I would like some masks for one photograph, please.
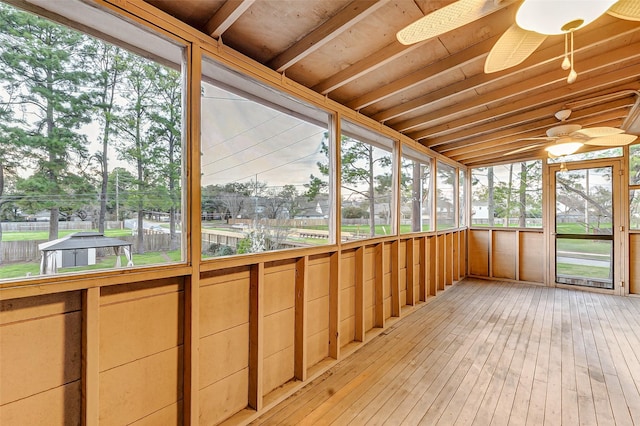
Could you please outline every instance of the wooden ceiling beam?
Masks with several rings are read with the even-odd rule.
[[[356,79],[373,71],[414,50],[420,48],[428,49],[430,43],[442,43],[438,37],[421,42],[406,46],[395,40],[374,54],[364,58],[358,61],[349,67],[337,73],[311,88],[317,92],[325,95],[347,84]],[[513,1],[509,0],[502,3],[496,7],[496,12],[492,13],[491,17],[496,20],[496,13],[509,13],[505,10]],[[463,33],[467,27],[466,25],[455,30]],[[496,34],[488,34],[489,38]],[[499,29],[504,30],[504,28]]]
[[[584,60],[580,62],[582,69],[577,82],[570,85],[566,84],[567,72],[559,67],[553,71],[541,73],[535,77],[492,91],[465,102],[463,106],[456,104],[446,108],[440,109],[434,112],[407,120],[393,125],[395,129],[401,132],[414,132],[425,126],[432,126],[433,122],[449,121],[457,116],[464,115],[466,111],[470,113],[478,108],[483,106],[490,110],[496,110],[490,106],[496,103],[503,104],[507,102],[516,102],[521,99],[529,99],[533,93],[547,92],[549,88],[564,85],[574,87],[580,82],[582,86],[590,84],[590,75],[618,67],[618,64],[627,62],[640,57],[640,42],[620,48],[608,51],[598,56],[597,60],[589,61]]]
[[[544,49],[539,49],[520,65],[497,73],[487,74],[482,73],[434,91],[396,106],[372,115],[373,119],[380,122],[387,122],[425,107],[434,102],[444,99],[491,84],[510,77],[515,74],[520,74],[528,70],[543,67],[551,62],[556,61],[564,55],[564,43],[560,41]],[[618,21],[608,24],[580,34],[580,42],[581,48],[576,49],[577,54],[599,43],[608,43],[619,37],[624,37],[638,31],[638,25],[629,21]]]
[[[223,5],[208,21],[205,26],[204,32],[210,35],[217,40],[256,0],[228,0]]]
[[[339,12],[317,28],[270,61],[268,66],[278,72],[282,72],[330,41],[349,28],[365,18],[383,6],[385,2],[378,0],[357,0],[350,3]]]
[[[438,39],[431,39],[426,41],[407,46],[395,41],[383,48],[375,54],[369,56],[362,59],[351,66],[337,73],[318,84],[312,87],[312,90],[325,95],[370,72],[383,66],[415,49],[423,48],[430,43],[439,43]]]
[[[454,68],[462,66],[473,61],[484,59],[493,46],[498,41],[499,36],[495,36],[478,43],[458,53],[449,56],[411,74],[404,77],[351,101],[346,104],[349,108],[356,110],[363,108],[385,99],[401,92],[409,90],[433,78],[435,78],[447,72]]]
[[[637,89],[640,72],[640,62],[627,67],[621,68],[617,65],[613,66],[614,71],[599,74],[591,78],[584,78],[573,84],[567,84],[564,79],[545,88],[545,91],[529,97],[469,116],[410,134],[407,135],[415,140],[420,140],[435,135],[450,133],[453,129],[463,126],[474,126],[482,124],[500,117],[527,111],[534,105],[548,105],[570,96],[574,97],[589,94],[595,91],[623,87]]]
[[[541,109],[529,111],[515,116],[510,116],[503,120],[492,122],[478,127],[482,129],[493,126],[496,131],[480,131],[476,134],[470,133],[468,128],[460,132],[450,135],[449,141],[444,141],[445,137],[439,138],[440,142],[435,146],[426,143],[425,145],[431,147],[441,153],[456,155],[456,150],[470,147],[476,144],[498,139],[516,134],[542,129],[541,134],[549,127],[560,123],[553,115],[565,106],[557,104],[552,106]],[[603,114],[608,111],[629,108],[634,104],[632,99],[620,99],[574,112],[567,123],[574,122],[590,117]],[[530,118],[525,120],[522,118]]]

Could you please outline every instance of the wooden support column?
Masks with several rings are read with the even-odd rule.
[[[82,410],[83,424],[89,426],[98,425],[99,419],[99,365],[100,321],[100,287],[85,289],[83,295],[82,318],[83,316],[82,341]]]
[[[186,123],[186,139],[188,147],[186,162],[186,196],[189,202],[184,204],[187,219],[186,228],[190,232],[183,232],[182,246],[190,248],[186,251],[186,260],[192,264],[192,273],[184,279],[184,297],[183,370],[183,411],[185,424],[196,424],[200,416],[199,396],[200,388],[200,270],[202,249],[201,202],[201,188],[200,173],[201,167],[200,142],[202,51],[198,44],[187,45],[185,53],[183,80],[185,91],[187,108]]]
[[[489,232],[488,241],[488,270],[489,272],[488,277],[492,278],[493,276],[493,266],[494,252],[493,254],[494,245],[493,241],[494,237],[493,230],[491,229],[487,232]]]
[[[391,315],[394,317],[399,317],[401,309],[400,302],[400,281],[399,277],[400,273],[399,260],[399,241],[396,240],[391,243],[391,305]]]
[[[364,247],[358,247],[355,252],[355,340],[361,342],[365,342],[365,310],[364,287]]]
[[[329,357],[336,359],[340,359],[340,301],[340,262],[341,254],[339,250],[330,255],[330,272],[329,295]]]
[[[520,230],[516,230],[515,255],[515,280],[519,281],[520,279],[520,259],[521,239]]]
[[[193,424],[193,420],[199,418],[199,345],[200,341],[199,296],[199,279],[192,276],[184,278],[184,341],[183,345],[184,349],[184,403],[185,401],[184,414],[186,419],[191,419],[191,422],[185,422],[185,424]],[[197,272],[199,274],[198,268],[194,268]]]
[[[249,342],[249,406],[258,411],[262,409],[263,401],[263,377],[264,347],[263,343],[264,331],[264,263],[259,263],[252,267],[250,282],[250,306],[249,317],[250,321]]]
[[[306,291],[308,280],[308,273],[309,257],[305,256],[297,260],[296,265],[295,296],[295,316],[294,371],[295,378],[301,381],[305,381],[307,377],[307,302]]]
[[[383,243],[380,243],[375,246],[375,279],[374,283],[375,301],[375,322],[374,326],[384,328],[385,324],[384,303],[384,294],[383,290],[384,276],[383,253],[384,247]]]
[[[419,286],[419,301],[426,301],[428,296],[428,289],[429,274],[428,261],[428,237],[421,237],[419,240],[419,252],[418,254],[420,258]]]

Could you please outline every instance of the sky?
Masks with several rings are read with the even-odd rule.
[[[309,182],[311,174],[320,175],[317,165],[317,161],[326,161],[325,155],[320,152],[321,144],[327,129],[230,93],[205,83],[202,101],[202,185],[252,181],[267,182],[269,186],[281,186],[292,183],[299,185]]]

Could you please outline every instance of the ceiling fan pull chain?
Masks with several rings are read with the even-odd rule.
[[[569,70],[569,69],[571,65],[568,55],[568,33],[565,33],[565,49],[564,58],[561,66],[563,70]]]
[[[574,69],[574,41],[573,30],[570,31],[571,35],[571,45],[570,52],[571,50],[570,68],[571,68],[567,81],[568,84],[571,84],[575,82],[577,78],[577,73]]]

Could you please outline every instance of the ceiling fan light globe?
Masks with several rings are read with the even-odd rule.
[[[524,29],[547,35],[554,35],[563,34],[583,27],[592,22],[607,11],[617,0],[525,0],[518,10],[516,17],[516,21],[517,25]]]
[[[572,154],[574,153],[584,145],[579,142],[568,142],[566,143],[558,143],[549,146],[545,148],[548,153],[556,157],[559,157]]]

